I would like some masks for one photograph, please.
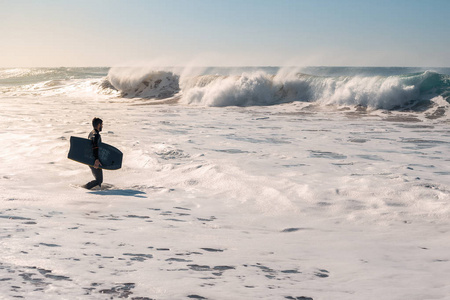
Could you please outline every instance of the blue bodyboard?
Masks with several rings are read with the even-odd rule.
[[[91,166],[94,166],[95,159],[93,155],[92,142],[91,140],[83,138],[71,136],[70,141],[70,149],[68,154],[68,158],[75,161]],[[121,168],[122,164],[123,153],[116,148],[108,144],[104,143],[100,143],[99,148],[99,159],[102,165],[100,168],[108,170],[116,170]]]

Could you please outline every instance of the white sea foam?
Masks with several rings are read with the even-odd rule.
[[[93,299],[146,297],[156,299],[206,298],[211,299],[380,299],[444,299],[450,294],[447,244],[450,212],[450,195],[448,157],[450,141],[445,116],[430,118],[415,112],[368,112],[311,109],[307,103],[295,102],[282,105],[218,108],[181,105],[137,105],[128,101],[111,101],[111,97],[75,97],[62,94],[49,97],[14,97],[2,95],[0,103],[0,139],[3,149],[0,153],[0,251],[0,298],[57,299]],[[78,187],[93,178],[88,167],[66,159],[70,136],[87,136],[93,116],[104,119],[103,141],[121,149],[124,154],[123,169],[104,173],[106,190],[87,191]],[[217,105],[231,100],[223,90],[233,91],[235,104],[247,94],[282,93],[273,84],[278,81],[300,83],[296,76],[277,79],[264,73],[249,73],[242,76],[218,75],[192,83],[190,87]],[[220,103],[200,87],[214,86]],[[441,95],[432,99],[438,108],[449,105]],[[289,91],[304,90],[293,86]]]

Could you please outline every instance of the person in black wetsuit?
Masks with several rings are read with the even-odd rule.
[[[103,125],[103,121],[99,118],[94,118],[92,121],[93,129],[90,133],[88,137],[92,142],[93,155],[95,159],[94,165],[93,167],[89,166],[95,179],[95,180],[91,181],[84,186],[87,189],[91,189],[97,186],[101,187],[103,180],[103,174],[102,169],[98,168],[102,166],[99,159],[99,146],[101,143],[101,137],[100,133],[102,130]]]

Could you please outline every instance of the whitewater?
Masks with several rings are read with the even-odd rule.
[[[408,68],[292,67],[190,68],[141,66],[104,68],[18,68],[0,69],[0,247],[0,299],[299,299],[303,300],[348,299],[450,299],[450,199],[449,132],[450,68]],[[94,116],[104,119],[102,141],[120,148],[124,155],[123,168],[116,171],[104,171],[105,183],[101,189],[89,191],[79,187],[93,179],[89,167],[67,159],[70,136],[88,137]]]

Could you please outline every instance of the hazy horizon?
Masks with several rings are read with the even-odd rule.
[[[109,67],[127,65],[200,66],[235,67],[254,66],[401,67],[450,67],[450,40],[446,38],[450,33],[450,20],[446,15],[450,8],[450,2],[441,0],[423,1],[363,1],[346,0],[337,2],[332,0],[304,1],[285,0],[211,1],[202,0],[182,1],[169,0],[97,1],[34,1],[28,0],[4,1],[0,2],[0,46],[2,50],[0,57],[0,68],[17,67]]]

